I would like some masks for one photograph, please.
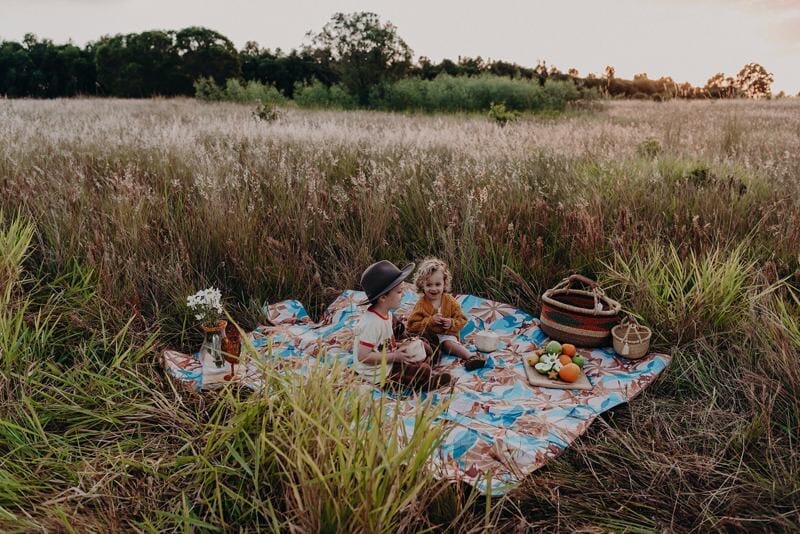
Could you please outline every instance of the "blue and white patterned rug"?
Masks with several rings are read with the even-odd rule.
[[[548,338],[540,329],[536,318],[512,306],[469,295],[461,295],[456,298],[470,320],[460,334],[469,349],[477,329],[490,329],[501,337],[500,349],[490,355],[484,368],[468,373],[453,356],[444,355],[439,366],[452,374],[457,381],[451,394],[448,388],[449,406],[438,421],[449,430],[434,460],[442,477],[467,482],[482,491],[498,495],[512,489],[526,476],[563,452],[565,448],[584,432],[598,415],[633,398],[654,381],[670,362],[670,355],[652,353],[635,362],[617,357],[611,348],[578,349],[586,358],[585,372],[594,389],[584,391],[534,387],[527,382],[522,357],[545,343]],[[273,357],[280,357],[281,367],[288,370],[300,368],[324,347],[326,357],[341,358],[346,364],[352,364],[352,329],[365,309],[356,305],[364,296],[362,292],[344,291],[328,308],[319,323],[313,323],[301,303],[292,299],[269,306],[270,326],[259,327],[252,335],[254,347],[265,353],[268,345]],[[217,386],[228,369],[217,370],[213,365],[204,367],[197,356],[164,351],[164,364],[170,375],[196,390]],[[390,400],[406,419],[407,427],[413,429],[416,398],[394,398]],[[254,368],[241,370],[235,379],[256,389],[260,386],[259,374]],[[408,314],[418,297],[407,284],[400,312]],[[432,392],[435,402],[446,393]],[[491,478],[491,488],[487,487],[487,478]],[[386,394],[376,390],[375,395]]]

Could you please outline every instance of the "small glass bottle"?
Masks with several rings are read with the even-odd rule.
[[[222,338],[224,337],[225,329],[228,321],[220,320],[213,326],[201,325],[204,332],[204,339],[200,351],[201,361],[206,361],[207,358],[213,360],[214,365],[218,368],[222,368],[225,363],[222,352]]]

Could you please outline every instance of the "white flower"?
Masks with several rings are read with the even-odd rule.
[[[221,301],[221,292],[214,287],[199,291],[194,294],[187,297],[187,306],[194,315],[195,319],[207,324],[212,323],[219,319],[223,313],[223,307]]]

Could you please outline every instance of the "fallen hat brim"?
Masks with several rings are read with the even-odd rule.
[[[384,295],[396,287],[406,279],[413,271],[415,267],[415,263],[414,262],[408,264],[403,268],[398,276],[383,290],[379,293],[369,298],[360,301],[357,305],[364,305],[372,303],[381,296]]]

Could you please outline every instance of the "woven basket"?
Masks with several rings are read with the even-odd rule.
[[[650,329],[641,325],[632,317],[626,317],[621,323],[612,329],[613,342],[613,346],[616,353],[625,358],[634,360],[642,358],[647,354],[649,350],[652,333]]]
[[[566,342],[585,347],[607,346],[611,340],[611,329],[619,323],[619,314],[621,307],[619,303],[607,297],[595,281],[580,275],[575,274],[563,280],[553,288],[546,291],[542,296],[542,307],[540,319],[540,327],[549,337],[560,342]],[[578,281],[589,289],[577,289],[572,286]]]

